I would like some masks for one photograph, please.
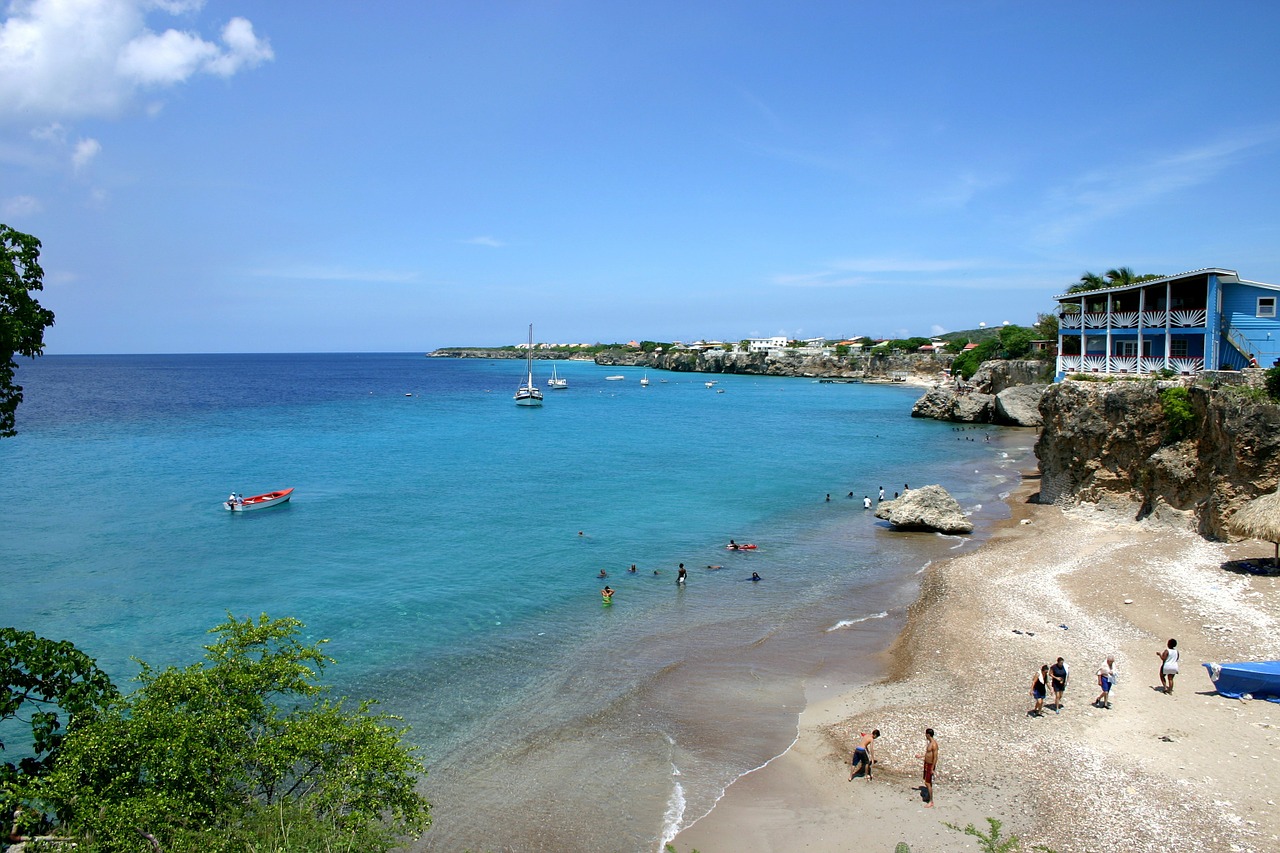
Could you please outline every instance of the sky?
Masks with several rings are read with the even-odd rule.
[[[1156,275],[1223,266],[1252,281],[1280,281],[1280,2],[1123,2],[711,2],[707,0],[355,3],[324,0],[12,0],[0,8],[0,222],[41,239],[45,289],[37,298],[57,315],[45,353],[428,351],[442,346],[517,344],[533,322],[538,341],[567,342],[928,335],[1007,322],[1029,324],[1084,272],[1124,266]]]

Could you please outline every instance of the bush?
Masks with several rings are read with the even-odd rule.
[[[1165,389],[1160,392],[1160,397],[1165,419],[1167,431],[1167,438],[1171,441],[1180,441],[1190,433],[1195,417],[1191,405],[1189,391],[1184,387],[1179,386]]]
[[[1280,400],[1280,367],[1272,367],[1265,372],[1265,386],[1268,396],[1274,400]]]

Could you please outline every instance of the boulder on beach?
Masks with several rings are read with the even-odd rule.
[[[973,524],[965,515],[958,502],[940,485],[929,485],[908,491],[893,501],[882,502],[876,510],[875,517],[889,521],[895,528],[907,530],[930,530],[946,533],[968,533],[973,531]]]
[[[975,392],[959,393],[949,386],[940,386],[930,390],[913,405],[911,417],[925,418],[964,423],[985,423],[990,422],[995,398],[991,395]]]
[[[1039,384],[1029,384],[1010,387],[999,392],[995,397],[995,423],[1029,427],[1039,427],[1044,424],[1039,409],[1040,400],[1048,386]]]

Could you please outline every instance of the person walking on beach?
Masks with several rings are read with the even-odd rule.
[[[1049,664],[1043,664],[1038,672],[1033,678],[1030,694],[1035,701],[1035,705],[1029,714],[1035,716],[1042,716],[1044,703],[1047,693],[1047,686],[1049,679]]]
[[[1177,639],[1169,639],[1166,649],[1156,654],[1161,659],[1160,678],[1163,691],[1168,695],[1173,694],[1174,678],[1179,671],[1179,664],[1180,653],[1177,647]]]
[[[932,728],[925,729],[926,747],[924,754],[917,754],[916,757],[923,760],[923,778],[925,790],[926,807],[933,807],[934,803],[933,788],[932,784],[938,758],[938,744],[935,738],[935,734]]]
[[[1068,681],[1069,671],[1062,657],[1058,657],[1055,663],[1049,669],[1051,684],[1054,695],[1054,707],[1055,713],[1059,713],[1062,702],[1062,697]]]
[[[872,778],[872,767],[875,762],[873,741],[880,736],[880,731],[876,729],[869,734],[864,732],[860,733],[859,741],[853,752],[850,763],[851,769],[849,781],[854,779],[860,766],[865,767],[865,778],[870,782]]]
[[[1100,694],[1094,701],[1093,706],[1110,709],[1109,693],[1114,685],[1117,675],[1114,655],[1109,655],[1103,663],[1097,672]]]

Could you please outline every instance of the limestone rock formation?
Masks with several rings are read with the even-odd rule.
[[[948,386],[940,386],[930,390],[914,404],[911,415],[917,417],[964,423],[986,423],[991,421],[995,398],[991,395],[975,392],[960,393]]]
[[[1176,442],[1170,438],[1160,397],[1161,390],[1180,383],[1147,381],[1083,382],[1068,380],[1048,388],[1039,407],[1045,422],[1036,450],[1042,473],[1040,502],[1066,504],[1085,502],[1139,519],[1148,519],[1189,528],[1208,536],[1226,539],[1228,518],[1248,500],[1276,489],[1280,479],[1280,404],[1252,399],[1229,389],[1189,388],[1194,421],[1188,436]]]
[[[965,515],[957,501],[940,485],[929,485],[908,491],[895,500],[882,502],[875,511],[876,517],[887,521],[896,528],[911,530],[931,530],[946,533],[968,533],[973,531],[973,524]]]
[[[1039,410],[1040,399],[1048,386],[1039,384],[1009,386],[995,395],[993,421],[1000,424],[1029,427],[1038,427],[1043,425],[1043,420]]]

